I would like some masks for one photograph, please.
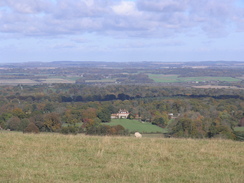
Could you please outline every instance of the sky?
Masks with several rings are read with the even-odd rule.
[[[57,61],[116,61],[120,62],[143,61],[181,62],[190,61],[244,61],[244,0],[0,0],[0,63],[7,63],[40,61],[44,62]]]

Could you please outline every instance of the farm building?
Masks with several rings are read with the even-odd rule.
[[[179,117],[180,115],[181,114],[177,114],[176,117],[173,113],[169,113],[168,115],[169,119],[175,119]]]
[[[128,111],[123,109],[124,110],[121,109],[117,112],[119,113],[111,114],[111,119],[117,119],[124,118],[125,119],[129,116],[129,112]]]

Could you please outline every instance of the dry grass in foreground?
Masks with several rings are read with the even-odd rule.
[[[244,147],[242,142],[238,142],[226,140],[203,140],[181,139],[147,138],[138,139],[130,137],[95,137],[80,135],[72,136],[68,136],[57,134],[40,134],[36,135],[32,134],[12,133],[0,133],[0,182],[24,182],[63,183],[69,182],[115,183],[117,182],[132,183],[175,182],[207,182],[205,183],[217,182],[226,183],[224,182],[241,183],[244,179]]]

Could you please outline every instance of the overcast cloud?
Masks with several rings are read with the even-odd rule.
[[[243,60],[244,46],[240,39],[244,40],[244,0],[238,0],[125,0],[17,0],[0,0],[0,62],[28,61],[33,60],[51,61],[52,60],[96,60],[119,61],[160,60],[165,61],[208,60]],[[206,50],[206,42],[210,44]],[[58,52],[56,48],[60,48]],[[177,57],[175,53],[179,53]]]

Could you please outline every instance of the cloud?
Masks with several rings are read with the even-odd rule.
[[[77,18],[81,19],[85,17],[96,18],[96,17],[100,17],[107,14],[108,13],[107,10],[108,5],[106,1],[96,0],[84,0],[80,1],[74,0],[59,0],[55,5],[55,7],[53,13],[54,18],[63,19],[70,19]]]
[[[149,0],[137,0],[133,1],[125,0],[60,0],[53,1],[47,0],[2,0],[0,3],[0,33],[8,33],[25,36],[54,36],[70,34],[77,34],[92,33],[122,37],[169,37],[181,33],[185,34],[194,29],[199,29],[208,36],[217,36],[227,34],[230,28],[237,27],[239,31],[243,31],[243,18],[241,18],[243,8],[241,9],[235,6],[235,0],[203,0]]]
[[[2,4],[6,6],[12,11],[16,13],[27,14],[34,14],[42,12],[49,12],[52,5],[52,4],[50,1],[46,0],[34,0],[36,1],[30,0],[17,0],[19,1],[13,0],[3,0]]]
[[[184,11],[186,6],[186,2],[187,4],[188,0],[166,0],[162,1],[156,0],[149,0],[151,1],[145,0],[139,0],[137,3],[138,8],[143,11],[158,12],[164,13],[171,12],[177,12]]]
[[[151,48],[156,49],[154,48],[171,47],[175,47],[185,45],[185,43],[181,41],[177,40],[165,40],[159,41],[157,40],[152,42],[150,41],[142,40],[138,41],[138,40],[136,41],[132,41],[124,43],[117,44],[113,44],[110,48],[110,49],[129,50],[134,49],[132,50],[138,49]]]
[[[113,10],[115,14],[122,16],[134,16],[138,14],[138,12],[136,8],[136,4],[134,2],[128,1],[129,2],[125,1],[120,2],[119,4],[112,6],[112,10]]]
[[[244,8],[240,8],[236,11],[236,15],[234,15],[233,19],[234,19],[237,25],[237,30],[241,32],[244,32]]]

